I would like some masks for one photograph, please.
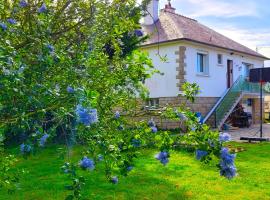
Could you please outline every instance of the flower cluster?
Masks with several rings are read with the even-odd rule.
[[[19,3],[19,6],[23,8],[28,6],[27,2],[25,0],[21,0]]]
[[[152,119],[148,121],[148,126],[151,127],[156,126],[156,125],[153,119]]]
[[[73,87],[69,86],[68,86],[66,90],[67,90],[68,93],[74,93],[75,91]]]
[[[228,177],[226,178],[231,179],[236,176],[236,171],[237,171],[234,163],[236,155],[234,154],[230,154],[228,148],[222,148],[221,153],[220,170],[220,175],[223,176]]]
[[[203,124],[203,118],[201,113],[200,112],[196,112],[195,115],[197,118],[199,123],[202,124]]]
[[[0,22],[0,27],[3,31],[7,30],[7,25],[4,23]]]
[[[120,117],[120,112],[118,111],[116,111],[114,117],[115,119],[119,119]]]
[[[93,160],[88,158],[89,157],[84,156],[86,157],[82,157],[84,158],[79,162],[80,167],[85,170],[93,170],[95,168],[95,164]]]
[[[200,149],[196,150],[195,155],[196,155],[196,159],[199,160],[200,160],[204,157],[208,155],[208,152],[207,151],[199,150]]]
[[[50,44],[47,44],[46,47],[50,53],[53,53],[55,49],[53,48],[55,47]]]
[[[47,8],[45,3],[43,3],[41,7],[38,9],[38,13],[43,13],[47,12]]]
[[[160,161],[163,165],[166,165],[169,161],[168,157],[169,159],[169,155],[168,152],[161,152],[157,154],[156,153],[155,158]]]
[[[151,129],[152,133],[157,133],[158,130],[155,123],[153,119],[152,119],[148,121],[148,125]]]
[[[49,136],[48,134],[44,134],[40,139],[39,142],[39,146],[44,147],[45,144]]]
[[[78,105],[76,109],[76,113],[80,123],[82,123],[86,126],[90,126],[90,125],[95,123],[98,122],[97,110],[96,109],[92,109],[84,108],[83,106],[79,105]]]
[[[231,135],[227,133],[221,133],[219,136],[219,141],[222,142],[226,142],[231,140]]]
[[[142,31],[137,29],[137,30],[134,31],[134,34],[138,37],[142,37],[143,36],[143,32]]]
[[[8,21],[7,22],[11,24],[16,24],[17,23],[15,19],[10,18],[6,20]]]
[[[118,182],[118,177],[117,176],[113,176],[111,179],[111,181],[113,184],[117,184]]]
[[[20,145],[20,150],[22,154],[29,153],[31,152],[32,148],[31,146],[26,144],[26,146],[24,143]]]
[[[134,167],[133,166],[129,166],[128,168],[127,166],[127,171],[131,171]]]

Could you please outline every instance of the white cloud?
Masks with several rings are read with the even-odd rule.
[[[186,11],[184,13],[191,17],[196,17],[211,16],[227,18],[243,16],[247,16],[258,17],[260,16],[259,9],[258,10],[257,5],[254,1],[242,0],[227,1],[223,0],[176,0],[172,1],[173,6],[177,8],[185,7]],[[164,0],[160,1],[164,4]]]
[[[256,50],[256,47],[259,46],[270,46],[270,28],[269,30],[265,29],[251,29],[253,30],[247,29],[240,29],[235,27],[230,26],[228,27],[218,28],[220,27],[213,28],[212,26],[213,29],[230,38],[254,50]]]
[[[264,29],[254,30],[244,29],[240,29],[233,27],[229,27],[225,28],[214,28],[216,31],[228,37],[233,40],[242,44],[254,50],[258,50],[258,52],[267,57],[270,58],[270,29],[268,30]],[[270,61],[266,61],[265,64],[266,67],[270,67]]]

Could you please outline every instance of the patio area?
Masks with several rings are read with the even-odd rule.
[[[232,140],[235,141],[240,141],[240,137],[260,137],[260,125],[258,124],[259,125],[254,125],[249,128],[240,128],[236,130],[230,130],[228,133],[232,136]],[[270,124],[263,124],[263,137],[266,138],[270,138]]]

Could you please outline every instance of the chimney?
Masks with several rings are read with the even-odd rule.
[[[168,4],[166,4],[164,9],[161,10],[163,11],[172,13],[176,13],[175,12],[176,9],[171,6],[170,0],[168,0]]]
[[[159,8],[159,0],[151,0],[147,7],[147,13],[145,14],[148,14],[144,17],[143,22],[144,25],[151,25],[155,23],[159,18],[159,12],[158,14]]]

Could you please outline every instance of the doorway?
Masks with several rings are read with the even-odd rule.
[[[227,88],[231,88],[233,84],[233,61],[231,60],[227,60]]]

